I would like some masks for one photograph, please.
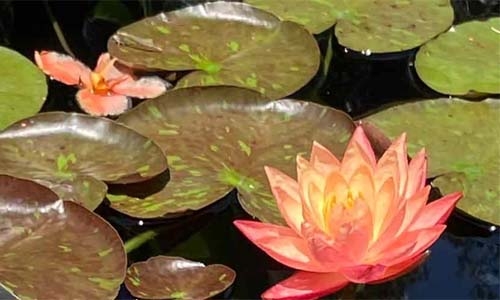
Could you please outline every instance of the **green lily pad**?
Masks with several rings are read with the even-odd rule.
[[[166,170],[167,166],[166,158],[161,149],[152,141],[132,130],[109,119],[93,117],[82,114],[58,112],[51,112],[36,115],[13,124],[0,133],[0,172],[14,176],[34,180],[52,189],[64,200],[72,200],[80,203],[89,209],[94,210],[104,198],[107,190],[106,184],[101,181],[117,183],[127,183],[144,181]]]
[[[318,72],[320,53],[314,37],[302,27],[292,22],[282,22],[275,16],[242,3],[226,2],[221,1],[193,6],[147,18],[122,28],[109,39],[108,46],[109,52],[123,63],[136,68],[157,69],[173,71],[193,70],[177,82],[177,87],[226,85],[253,89],[274,99],[291,94],[306,84]]]
[[[418,52],[416,57],[415,66],[418,75],[426,85],[441,93],[449,95],[462,95],[478,93],[500,93],[500,69],[499,65],[500,59],[500,18],[492,18],[485,21],[473,21],[454,26],[450,30],[424,45]]]
[[[297,0],[245,0],[243,1],[264,10],[270,11],[282,19],[296,22],[303,25],[313,33],[319,33],[336,24],[335,33],[340,44],[348,48],[365,53],[365,54],[395,52],[411,49],[421,45],[449,28],[454,18],[453,9],[449,0],[335,0],[313,0],[309,1]]]
[[[125,278],[126,266],[126,256],[120,236],[109,224],[100,217],[74,202],[58,200],[58,196],[49,189],[34,182],[0,174],[0,284],[19,299],[114,299],[118,293],[119,287]]]
[[[107,195],[113,208],[131,216],[143,218],[161,217],[173,213],[180,213],[189,210],[198,210],[222,198],[234,188],[238,189],[240,203],[247,212],[263,221],[279,223],[283,221],[269,188],[264,169],[265,165],[273,166],[295,177],[296,155],[300,153],[307,154],[310,150],[314,139],[341,155],[354,128],[354,123],[345,113],[325,106],[296,100],[280,100],[271,102],[260,99],[259,94],[252,91],[234,87],[206,87],[174,90],[158,98],[142,103],[134,109],[120,116],[119,121],[157,142],[168,154],[171,180],[163,190],[144,199],[140,199],[123,195]]]
[[[500,175],[500,101],[493,99],[476,102],[466,101],[458,99],[436,99],[404,104],[387,109],[369,116],[363,120],[375,123],[379,127],[390,137],[394,138],[404,131],[408,133],[408,147],[410,155],[414,155],[420,148],[425,147],[428,153],[429,161],[428,177],[440,176],[433,182],[443,194],[463,190],[464,196],[458,203],[457,207],[476,217],[495,224],[500,224],[500,186],[498,182]]]
[[[47,87],[45,75],[28,59],[20,54],[14,51],[4,47],[0,47],[0,77],[2,81],[0,85],[0,131],[14,122],[32,115],[38,112],[41,108],[45,100],[47,93]]]
[[[208,299],[226,290],[235,281],[236,273],[230,268],[220,264],[215,264],[206,266],[202,263],[188,260],[180,257],[166,256],[158,256],[150,258],[144,262],[133,263],[128,269],[125,284],[130,293],[135,297],[146,299]]]

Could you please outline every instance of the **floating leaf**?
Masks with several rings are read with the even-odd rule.
[[[180,257],[166,256],[158,256],[150,258],[144,262],[133,263],[128,269],[125,284],[127,288],[134,297],[149,299],[205,299],[210,298],[220,293],[228,288],[234,281],[236,274],[231,268],[220,264],[215,264],[206,266],[201,263],[184,259]]]
[[[104,198],[108,187],[101,181],[126,183],[143,181],[164,171],[167,167],[166,159],[160,148],[152,141],[130,129],[108,119],[93,117],[81,114],[57,112],[49,112],[36,115],[13,124],[0,133],[0,160],[1,172],[7,174],[36,181],[54,190],[63,200],[73,200],[79,202],[91,210],[95,209]]]
[[[424,45],[417,53],[415,64],[417,73],[426,85],[441,93],[449,95],[465,95],[471,93],[500,93],[500,69],[499,65],[500,59],[500,18],[492,18],[485,21],[473,21],[454,26],[450,30]]]
[[[420,148],[425,147],[429,157],[429,177],[441,175],[434,183],[444,195],[454,191],[463,190],[465,196],[457,203],[459,208],[474,216],[496,224],[500,224],[500,186],[497,181],[500,176],[500,138],[500,101],[492,99],[479,102],[472,102],[456,99],[436,99],[404,104],[387,109],[365,118],[366,121],[373,122],[393,139],[405,130],[408,134],[408,148],[411,155],[415,154]]]
[[[246,211],[264,221],[280,223],[282,219],[268,185],[264,170],[265,165],[273,166],[290,174],[295,175],[295,160],[297,153],[306,154],[311,148],[313,140],[317,140],[339,155],[343,154],[344,147],[354,127],[352,120],[343,112],[316,104],[294,100],[263,101],[256,92],[234,87],[208,87],[173,90],[161,97],[143,103],[120,117],[119,121],[157,142],[168,154],[171,180],[163,190],[144,199],[140,199],[121,195],[109,195],[112,207],[128,215],[144,218],[160,217],[168,214],[200,209],[220,199],[234,188],[238,189],[240,202]]]
[[[174,71],[185,70],[194,70],[177,82],[177,87],[226,85],[237,86],[255,90],[274,99],[291,94],[306,84],[315,74],[319,65],[319,49],[314,38],[303,27],[291,22],[282,22],[271,14],[241,3],[221,2],[197,5],[147,18],[122,28],[110,38],[108,45],[109,52],[123,63],[136,68],[158,69]]]
[[[33,182],[0,174],[0,284],[19,299],[114,299],[118,293],[119,286],[125,278],[126,264],[126,255],[119,235],[106,221],[76,203],[59,200],[57,195],[47,188]]]
[[[450,0],[341,0],[316,0],[312,1],[294,0],[243,0],[257,7],[271,12],[283,19],[293,21],[303,25],[314,33],[320,33],[336,23],[335,32],[340,44],[351,49],[364,52],[368,55],[372,53],[381,53],[402,51],[417,47],[444,31],[452,24],[454,17]]]
[[[2,81],[0,85],[0,131],[13,122],[32,115],[38,112],[44,103],[47,92],[47,86],[45,76],[31,61],[20,54],[7,48],[0,47],[0,77]]]

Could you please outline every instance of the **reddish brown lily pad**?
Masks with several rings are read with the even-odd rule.
[[[206,299],[214,296],[226,290],[235,281],[236,273],[232,269],[224,265],[216,264],[206,266],[202,263],[188,260],[180,257],[162,256],[157,256],[151,258],[144,262],[133,263],[128,269],[125,284],[127,288],[134,297],[145,299]]]
[[[319,66],[320,52],[314,37],[303,27],[293,22],[281,21],[273,15],[245,4],[219,1],[219,2],[201,4],[147,18],[122,28],[109,39],[108,46],[109,52],[123,63],[136,68],[157,69],[173,71],[188,70],[194,71],[184,77],[177,83],[177,87],[227,85],[236,86],[255,90],[274,99],[291,94],[306,84],[315,74]]]
[[[0,160],[1,172],[6,174],[27,179],[31,179],[52,189],[64,200],[71,200],[79,202],[91,210],[95,209],[104,198],[107,188],[103,181],[125,183],[144,181],[164,171],[167,167],[166,159],[162,151],[153,141],[122,125],[108,119],[73,113],[52,112],[40,114],[13,124],[0,133]]]
[[[126,265],[126,256],[120,236],[109,224],[100,217],[74,202],[59,200],[57,195],[49,189],[34,182],[0,174],[0,284],[19,299],[114,299],[125,277]]]
[[[296,167],[295,158],[298,153],[307,154],[310,150],[314,139],[320,142],[340,156],[354,128],[354,122],[343,112],[313,103],[294,100],[267,101],[260,98],[259,94],[252,91],[233,87],[207,87],[173,90],[158,98],[142,103],[134,109],[120,117],[119,121],[157,142],[168,154],[171,180],[163,190],[144,199],[140,199],[123,195],[108,195],[113,208],[132,216],[144,218],[162,217],[168,214],[200,209],[218,200],[235,188],[239,190],[239,199],[246,212],[264,221],[280,223],[282,219],[268,185],[264,170],[265,165],[276,167],[294,176]]]

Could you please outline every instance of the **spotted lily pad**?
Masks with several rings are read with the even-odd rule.
[[[14,122],[32,115],[38,112],[41,108],[45,100],[47,93],[47,87],[45,75],[28,59],[20,54],[14,51],[4,47],[0,47],[0,76],[1,80],[0,87],[0,130]]]
[[[164,171],[167,167],[166,158],[162,151],[153,141],[122,125],[108,119],[73,113],[51,112],[36,115],[13,124],[0,133],[0,159],[1,173],[28,179],[32,179],[52,189],[64,200],[73,200],[81,203],[91,210],[95,209],[104,198],[107,188],[103,181],[125,183],[144,181]]]
[[[151,258],[144,262],[134,263],[128,268],[125,283],[126,287],[134,297],[146,299],[208,299],[220,293],[228,288],[235,281],[236,273],[232,269],[224,265],[216,264],[206,266],[202,263],[188,260],[180,257],[164,256],[157,256]]]
[[[255,90],[272,98],[277,98],[291,94],[306,84],[315,74],[319,66],[319,49],[313,36],[305,29],[293,22],[282,22],[275,16],[242,3],[226,2],[225,1],[201,4],[147,18],[122,28],[110,38],[108,45],[109,52],[123,63],[136,68],[157,69],[174,71],[193,70],[177,83],[177,87],[225,85],[237,86]]]
[[[73,202],[59,200],[57,195],[47,188],[34,182],[0,174],[0,284],[19,299],[114,299],[125,277],[126,265],[126,256],[120,236],[109,224],[96,214]]]
[[[234,188],[238,189],[240,202],[246,211],[264,221],[279,223],[283,220],[270,191],[264,169],[265,165],[274,166],[294,176],[296,167],[295,158],[298,153],[307,153],[311,148],[313,140],[317,140],[338,154],[342,154],[346,143],[354,128],[354,122],[341,111],[311,103],[294,100],[263,101],[258,94],[252,91],[234,87],[206,87],[174,90],[161,97],[142,103],[134,109],[120,117],[119,121],[156,141],[168,154],[171,179],[163,190],[144,199],[140,199],[123,195],[108,195],[113,208],[132,216],[144,218],[162,217],[168,214],[200,209],[220,199]]]
[[[382,53],[402,51],[417,47],[444,31],[452,24],[454,16],[450,0],[318,0],[305,1],[301,0],[243,0],[259,8],[272,12],[284,20],[294,21],[305,26],[313,33],[319,33],[336,23],[335,32],[340,44],[348,48],[368,54],[373,53]]]
[[[457,203],[459,208],[474,216],[496,224],[500,224],[500,186],[498,182],[500,175],[500,101],[493,99],[486,100],[479,102],[473,102],[456,99],[436,99],[404,104],[387,109],[367,117],[365,120],[374,123],[393,139],[405,130],[408,134],[408,148],[411,155],[415,154],[420,148],[425,147],[429,157],[429,177],[440,176],[433,182],[444,194],[462,190],[465,196]]]
[[[424,45],[417,53],[415,64],[417,75],[431,88],[441,93],[451,95],[465,95],[471,93],[500,93],[500,69],[499,65],[500,59],[500,18],[492,18],[485,21],[473,21],[454,26],[450,30]]]

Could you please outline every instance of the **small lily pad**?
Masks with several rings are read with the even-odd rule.
[[[164,171],[167,167],[166,158],[162,151],[153,141],[122,125],[108,119],[88,116],[83,114],[56,112],[39,114],[27,119],[21,120],[0,132],[0,163],[2,173],[27,179],[31,179],[52,189],[64,200],[71,200],[79,202],[91,210],[95,209],[104,198],[108,187],[101,181],[124,183],[144,181]]]
[[[310,150],[314,139],[320,142],[340,156],[354,128],[354,122],[343,112],[317,104],[295,100],[268,101],[261,99],[259,94],[252,91],[234,87],[206,87],[174,90],[158,98],[142,103],[134,109],[120,117],[118,121],[122,123],[157,142],[168,154],[171,180],[162,191],[142,199],[120,195],[108,195],[112,207],[124,213],[135,217],[146,218],[162,217],[168,214],[200,209],[222,198],[234,188],[238,189],[240,202],[245,210],[252,215],[264,221],[278,223],[283,221],[269,188],[264,169],[265,165],[276,167],[294,176],[296,165],[295,160],[297,154],[307,154]]]
[[[348,48],[365,53],[365,54],[395,52],[411,49],[421,45],[447,29],[452,23],[454,18],[453,9],[449,0],[316,0],[312,1],[294,0],[244,0],[244,2],[251,4],[261,9],[272,12],[282,19],[296,22],[303,25],[313,33],[320,33],[335,24],[335,33],[340,44]]]
[[[478,93],[500,93],[500,69],[499,65],[500,59],[500,18],[492,18],[484,21],[471,21],[453,27],[447,32],[424,45],[418,52],[416,57],[415,66],[418,75],[426,85],[443,94],[452,95],[462,95]]]
[[[119,287],[125,278],[126,266],[126,256],[122,242],[116,231],[102,218],[73,202],[59,200],[57,195],[49,189],[34,182],[0,174],[0,284],[19,299],[114,299],[118,293]]]
[[[164,256],[158,256],[150,258],[144,262],[133,263],[128,269],[125,284],[127,288],[134,297],[145,299],[208,299],[226,290],[235,281],[236,273],[230,268],[220,264],[215,264],[206,266],[202,263],[188,260],[180,257]]]
[[[458,203],[457,207],[463,210],[471,215],[495,224],[500,224],[500,186],[498,182],[500,175],[500,100],[490,99],[478,102],[466,101],[458,99],[435,99],[403,104],[376,113],[364,119],[375,124],[385,132],[389,137],[394,138],[404,131],[408,133],[408,143],[409,154],[413,155],[421,148],[426,147],[429,159],[429,166],[428,173],[429,177],[439,176],[433,183],[445,194],[457,191],[464,191],[464,196]]]
[[[177,83],[177,87],[226,85],[242,87],[255,90],[274,99],[291,94],[306,84],[315,74],[319,66],[320,51],[312,35],[301,26],[291,22],[283,22],[273,15],[245,4],[219,1],[197,5],[147,18],[122,28],[110,38],[108,45],[109,52],[123,63],[136,68],[156,69],[174,71],[193,70]]]
[[[2,81],[0,85],[0,131],[15,121],[31,116],[41,109],[47,94],[47,87],[45,75],[28,59],[20,54],[14,51],[4,47],[0,47],[0,77]]]

